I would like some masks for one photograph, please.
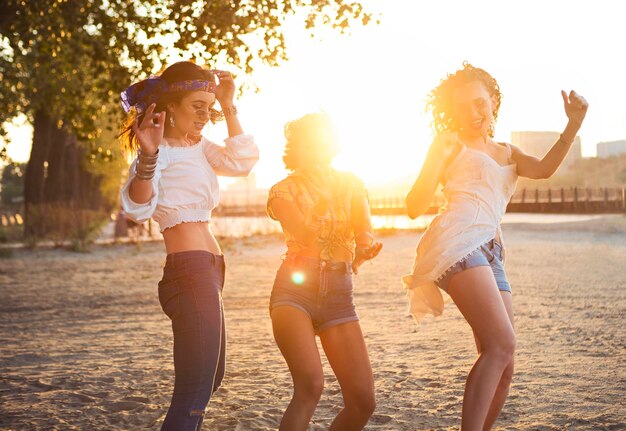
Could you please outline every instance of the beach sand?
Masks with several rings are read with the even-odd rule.
[[[15,250],[11,258],[0,259],[0,430],[124,430],[157,429],[166,413],[173,384],[172,342],[170,322],[160,309],[156,293],[164,254],[163,243],[95,247],[91,253],[80,254],[62,250]],[[517,337],[516,370],[510,396],[496,428],[504,430],[626,430],[626,217],[610,216],[588,222],[504,225],[508,275],[514,291]],[[441,318],[428,318],[418,327],[408,315],[399,277],[410,270],[420,233],[410,232],[382,237],[385,247],[375,262],[365,265],[355,280],[355,297],[374,371],[378,406],[366,429],[383,431],[452,430],[459,428],[464,381],[476,355],[471,330],[452,303]],[[228,334],[227,369],[225,381],[210,403],[203,430],[275,431],[291,396],[291,380],[285,363],[274,342],[267,307],[273,277],[284,249],[279,236],[267,236],[224,241],[228,276],[224,294]],[[325,359],[326,386],[309,430],[326,430],[342,403],[340,389]]]

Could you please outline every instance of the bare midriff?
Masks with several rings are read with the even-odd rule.
[[[210,224],[207,222],[186,222],[174,226],[163,231],[163,236],[167,254],[193,250],[201,250],[208,251],[216,255],[222,255],[221,250],[217,242],[210,229]]]

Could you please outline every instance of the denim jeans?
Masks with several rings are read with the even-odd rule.
[[[353,297],[353,284],[350,264],[343,262],[330,262],[302,256],[285,260],[277,272],[270,299],[270,315],[274,308],[281,306],[290,306],[300,310],[309,316],[316,334],[334,326],[359,320],[355,307]]]
[[[511,293],[512,290],[507,278],[504,266],[503,257],[503,245],[495,239],[492,240],[483,245],[472,253],[449,268],[435,283],[443,290],[447,292],[450,280],[455,274],[474,267],[481,266],[490,266],[494,275],[495,280],[499,290]]]
[[[165,314],[171,319],[174,338],[174,356],[175,378],[174,390],[169,409],[161,429],[163,431],[199,431],[202,425],[205,409],[213,392],[218,388],[224,376],[225,360],[225,328],[222,301],[225,267],[223,256],[215,255],[207,251],[186,251],[167,255],[162,279],[159,283],[159,300]]]

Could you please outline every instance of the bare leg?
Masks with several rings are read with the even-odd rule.
[[[294,384],[294,391],[292,399],[282,418],[279,431],[306,431],[321,395],[323,389],[324,379],[321,362],[315,338],[314,330],[309,316],[297,308],[289,306],[281,306],[274,309],[271,314],[275,340],[288,365]]]
[[[466,270],[455,275],[450,279],[449,294],[471,327],[480,344],[481,352],[466,381],[462,412],[462,431],[482,431],[486,423],[487,416],[504,372],[512,361],[515,347],[515,334],[507,310],[497,287],[491,268],[485,265]]]
[[[369,357],[359,322],[351,322],[329,328],[321,333],[320,337],[325,353],[341,387],[344,400],[344,407],[334,420],[330,427],[330,431],[361,431],[367,423],[375,408],[374,382]]]
[[[514,361],[512,357],[509,365],[505,368],[497,388],[488,413],[483,430],[484,431],[488,431],[492,429],[504,405],[509,392],[509,388],[511,383],[514,370]],[[512,300],[512,296],[510,292],[506,292],[500,291],[500,293],[512,326],[514,327],[514,318]],[[479,342],[477,345],[480,354]]]

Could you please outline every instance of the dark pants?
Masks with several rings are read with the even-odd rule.
[[[224,258],[206,251],[187,251],[167,255],[162,279],[159,283],[159,298],[163,311],[171,319],[174,337],[174,350],[175,384],[171,404],[161,429],[163,431],[199,431],[202,425],[205,409],[213,392],[218,388],[224,376],[225,354],[225,329],[221,294],[223,289],[225,268]]]

